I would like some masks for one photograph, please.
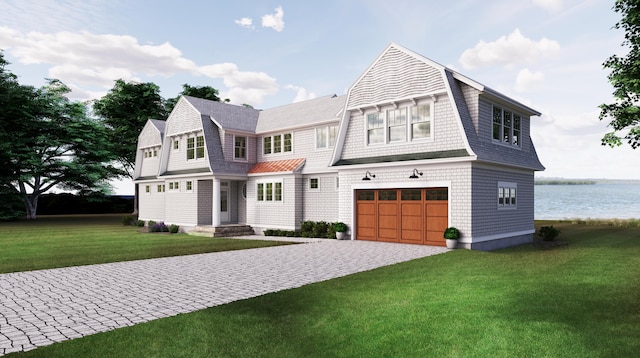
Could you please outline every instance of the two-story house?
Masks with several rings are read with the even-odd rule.
[[[225,224],[247,224],[259,233],[268,228],[295,230],[305,220],[346,222],[352,239],[436,245],[444,245],[443,230],[451,225],[457,227],[462,234],[459,247],[488,250],[531,241],[534,233],[534,171],[543,170],[529,135],[531,117],[541,115],[537,111],[416,53],[391,43],[342,96],[328,96],[265,110],[260,110],[183,96],[166,121],[150,120],[140,133],[134,181],[140,188],[139,219],[174,223],[187,230],[200,226],[218,227]]]

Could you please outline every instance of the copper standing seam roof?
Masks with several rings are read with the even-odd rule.
[[[255,164],[249,171],[248,174],[270,173],[279,172],[292,172],[297,170],[304,164],[305,160],[303,157],[299,159],[283,160],[278,161],[264,162]]]

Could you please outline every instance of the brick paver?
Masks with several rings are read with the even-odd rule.
[[[425,246],[357,241],[307,240],[302,244],[125,262],[5,274],[0,274],[0,355],[18,351],[26,351],[58,342],[197,310],[343,276],[401,262],[445,252],[445,248]]]

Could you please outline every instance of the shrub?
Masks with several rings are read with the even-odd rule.
[[[165,222],[156,222],[158,223],[154,223],[149,229],[150,232],[169,232],[169,228],[163,223]]]
[[[454,227],[450,227],[444,230],[444,238],[447,239],[451,240],[455,240],[459,239],[460,235],[460,233],[458,229]]]
[[[316,222],[314,227],[313,230],[314,237],[323,238],[329,237],[328,236],[329,232],[328,234],[329,225],[327,222],[323,221],[318,221],[320,222]]]
[[[145,222],[142,220],[137,220],[135,223],[136,226],[139,227],[143,227],[145,226]]]
[[[156,224],[156,221],[152,220],[149,220],[147,223],[148,228],[151,229],[152,226]]]
[[[302,221],[301,224],[301,232],[304,233],[312,233],[313,231],[315,226],[315,222],[311,221]]]
[[[334,223],[333,224],[333,230],[336,232],[346,232],[347,230],[347,226],[345,223],[341,222],[336,222]]]
[[[169,232],[173,234],[178,233],[179,231],[179,226],[174,224],[171,224],[169,227]]]
[[[552,226],[541,226],[539,230],[538,235],[545,241],[553,241],[559,235],[560,231]]]

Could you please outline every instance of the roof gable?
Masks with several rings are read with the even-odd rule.
[[[445,86],[442,74],[444,67],[426,58],[397,45],[391,43],[365,72],[357,80],[350,89],[347,108],[352,109],[392,102],[402,99],[409,99],[432,93],[445,92]]]
[[[202,115],[208,116],[221,128],[225,130],[232,130],[246,132],[254,132],[260,111],[252,108],[214,101],[188,96],[182,96],[188,102]]]

